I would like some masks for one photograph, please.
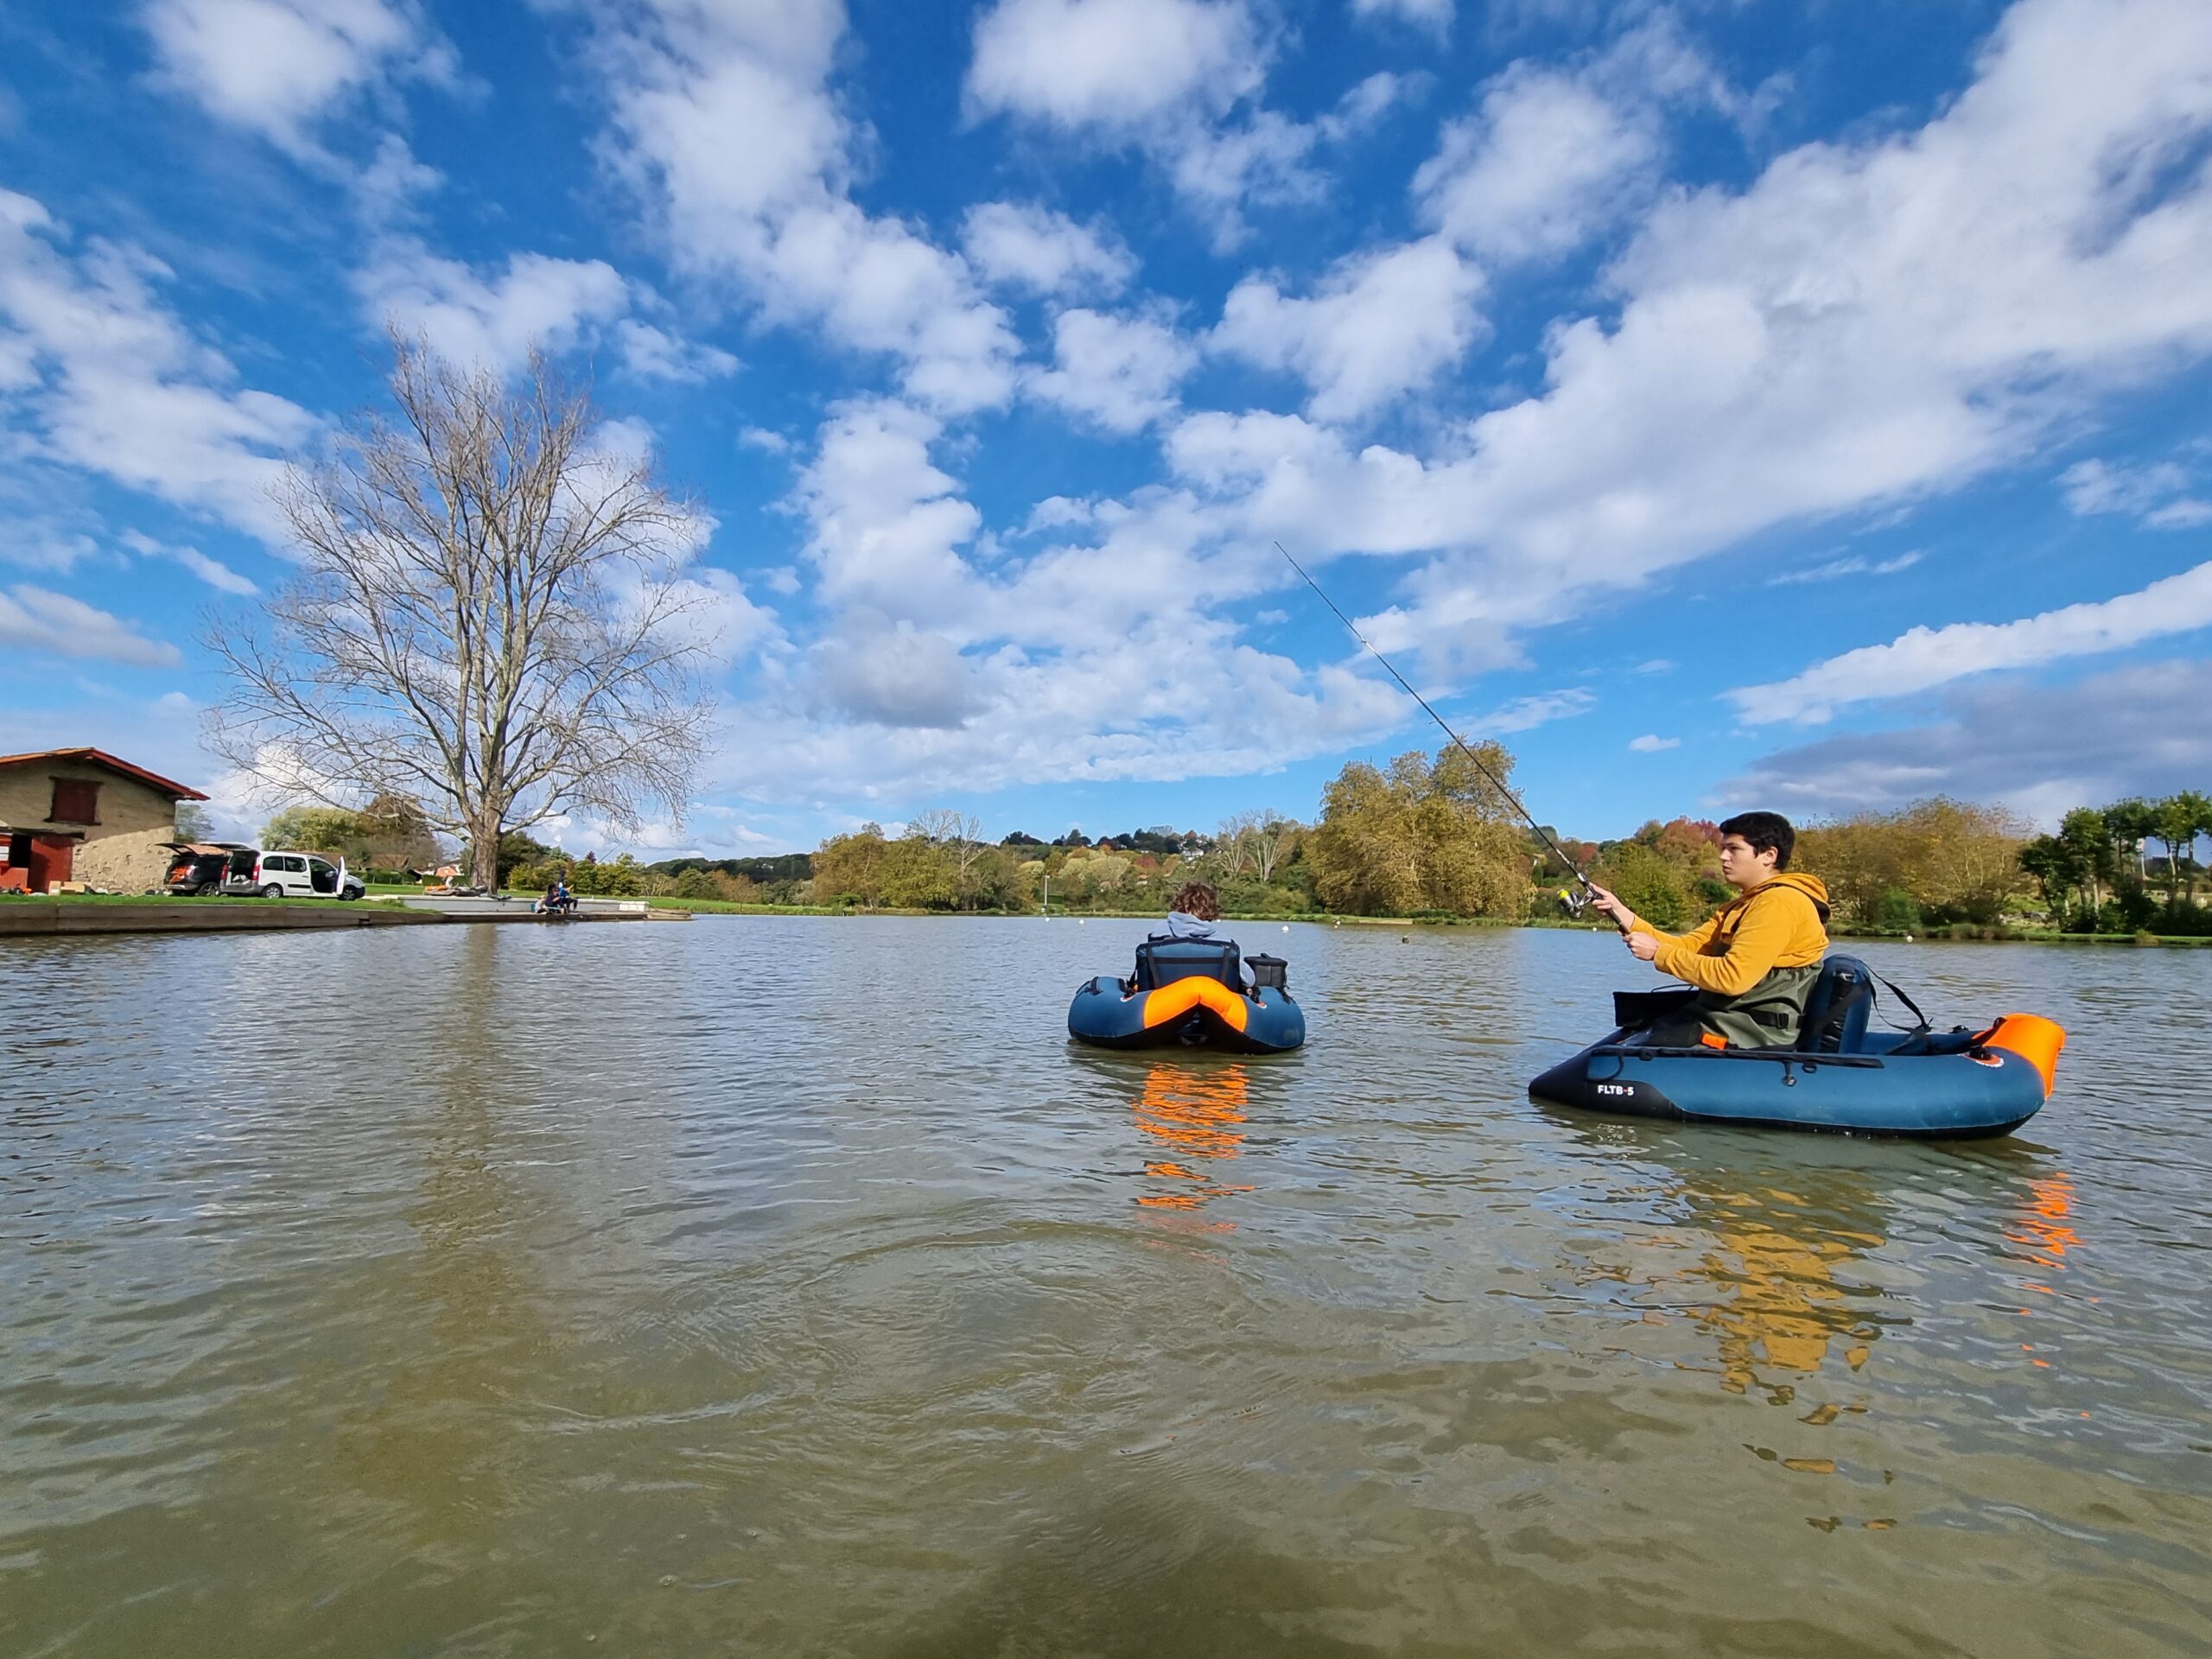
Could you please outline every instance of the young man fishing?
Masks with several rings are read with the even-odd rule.
[[[1691,1007],[1655,1027],[1644,1040],[1663,1046],[1786,1046],[1796,1041],[1806,1003],[1827,947],[1827,893],[1819,879],[1787,870],[1795,842],[1794,829],[1781,815],[1757,810],[1731,817],[1720,824],[1719,857],[1723,876],[1738,894],[1704,924],[1686,934],[1672,935],[1654,928],[1607,890],[1592,886],[1592,906],[1617,922],[1632,954],[1695,988],[1698,994]]]

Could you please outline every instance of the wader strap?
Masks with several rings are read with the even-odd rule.
[[[1891,982],[1878,975],[1875,975],[1880,984],[1890,991],[1912,1015],[1917,1022],[1911,1031],[1916,1033],[1927,1032],[1931,1028],[1924,1014],[1910,998]]]

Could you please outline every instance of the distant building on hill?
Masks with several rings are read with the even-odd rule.
[[[60,883],[76,882],[118,892],[139,893],[160,886],[168,863],[168,844],[176,840],[175,817],[180,801],[205,801],[207,795],[96,749],[81,747],[0,756],[0,888],[43,894]]]

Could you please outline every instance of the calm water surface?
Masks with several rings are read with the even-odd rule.
[[[1287,954],[1314,1040],[1281,1059],[1099,1055],[1065,1044],[1065,1004],[1079,977],[1123,966],[1141,923],[704,918],[687,927],[483,928],[0,944],[0,1655],[29,1656],[1485,1654],[2186,1655],[2212,1648],[2212,1123],[2204,1103],[2212,953],[1974,946],[1869,948],[1942,1024],[2037,1010],[2070,1031],[2056,1100],[2013,1139],[1945,1148],[1614,1122],[1532,1106],[1524,1081],[1604,1023],[1606,988],[1643,981],[1610,938],[1558,932],[1241,928],[1244,945]]]

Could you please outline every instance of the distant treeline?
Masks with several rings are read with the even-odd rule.
[[[646,873],[677,878],[696,872],[715,874],[761,884],[810,880],[813,874],[813,855],[801,852],[774,856],[712,860],[690,856],[663,861],[642,867]]]
[[[874,824],[825,840],[817,851],[760,858],[599,861],[514,835],[502,842],[504,879],[527,890],[563,874],[582,892],[779,905],[958,911],[1164,911],[1176,887],[1196,877],[1213,883],[1230,914],[1354,914],[1524,920],[1560,917],[1561,892],[1579,872],[1618,892],[1641,915],[1666,930],[1692,926],[1732,895],[1719,873],[1718,824],[1708,819],[1650,820],[1628,837],[1590,842],[1548,830],[1558,854],[1525,828],[1499,785],[1456,750],[1404,753],[1383,766],[1353,761],[1324,788],[1319,820],[1309,825],[1268,808],[1236,813],[1211,833],[1157,825],[1092,840],[1076,830],[1047,842],[1020,831],[989,842],[975,816],[943,809],[917,813],[897,837]],[[2156,801],[2131,800],[2068,812],[2056,835],[2043,836],[2007,810],[1940,798],[1800,826],[1794,865],[1827,883],[1839,931],[1995,933],[2028,926],[2081,933],[2212,933],[2212,912],[2199,902],[2198,843],[2212,831],[2212,798],[2188,791]],[[1510,781],[1514,757],[1493,741],[1477,750],[1491,775]]]

